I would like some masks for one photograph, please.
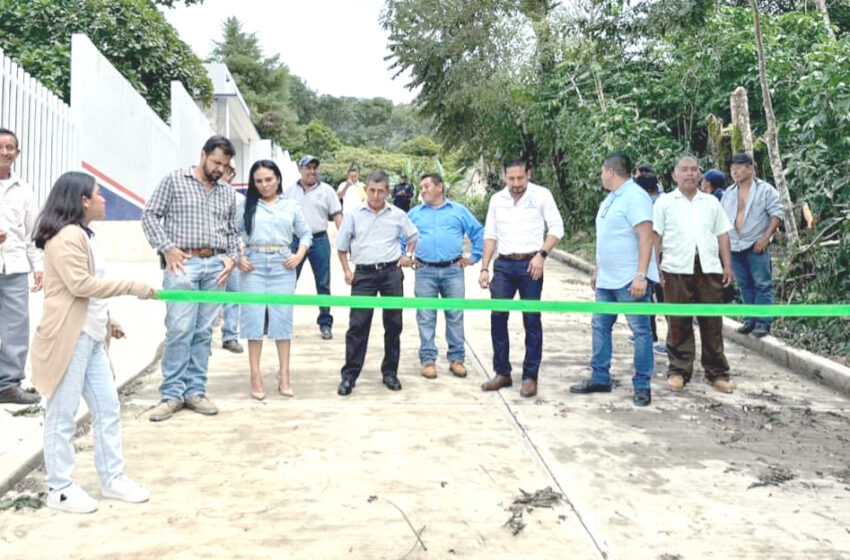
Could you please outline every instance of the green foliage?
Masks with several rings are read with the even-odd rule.
[[[229,17],[222,25],[223,37],[221,41],[216,41],[210,60],[225,63],[236,81],[242,95],[249,107],[253,123],[262,137],[269,138],[286,147],[295,147],[304,142],[304,132],[298,124],[298,117],[292,106],[290,90],[294,81],[286,65],[279,60],[279,56],[265,57],[255,33],[248,33],[242,30],[242,24],[236,17]]]
[[[333,130],[326,124],[319,120],[311,120],[305,128],[305,143],[299,148],[302,155],[308,154],[313,155],[321,159],[333,157],[333,153],[341,147],[342,143]]]
[[[401,143],[400,151],[409,155],[431,157],[439,155],[442,150],[442,146],[429,136],[424,135],[420,135]]]
[[[22,66],[45,86],[67,101],[70,95],[70,72],[71,34],[85,33],[100,51],[147,101],[157,114],[165,120],[170,116],[170,81],[181,81],[191,96],[207,104],[212,100],[212,85],[202,64],[150,0],[124,0],[117,2],[106,0],[0,0],[0,45],[7,55],[19,61]]]
[[[322,160],[320,171],[324,179],[329,183],[334,184],[344,180],[351,164],[356,164],[360,167],[361,177],[366,177],[371,171],[379,169],[389,173],[393,182],[396,182],[400,174],[405,174],[413,181],[423,173],[437,170],[437,160],[432,158],[413,156],[396,152],[392,152],[376,147],[365,147],[343,146],[334,152],[332,159]]]

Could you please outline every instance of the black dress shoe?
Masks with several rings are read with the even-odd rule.
[[[37,393],[32,393],[25,391],[20,385],[16,385],[0,392],[0,403],[8,403],[30,405],[38,403],[41,398]]]
[[[633,401],[636,406],[648,406],[651,402],[651,389],[635,389]]]
[[[338,394],[342,396],[346,396],[351,393],[355,385],[355,381],[350,379],[343,379],[338,387]]]
[[[752,332],[756,327],[755,323],[750,321],[746,321],[745,323],[736,329],[737,332],[743,334],[748,334]]]
[[[752,331],[752,336],[758,338],[763,338],[769,334],[769,328],[762,324],[758,324]]]
[[[324,340],[329,340],[333,338],[332,331],[332,327],[328,325],[325,325],[320,327],[321,338]]]
[[[238,341],[234,340],[223,341],[222,348],[234,353],[243,353],[244,349]]]
[[[576,385],[572,385],[569,392],[573,393],[584,394],[602,392],[611,392],[611,385],[596,384],[592,380],[588,379]]]
[[[396,376],[385,376],[383,379],[383,384],[389,389],[393,391],[398,391],[402,389],[402,385]]]

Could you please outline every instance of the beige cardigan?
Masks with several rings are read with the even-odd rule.
[[[143,283],[126,280],[102,280],[94,277],[94,262],[84,229],[78,225],[68,225],[46,243],[44,254],[44,275],[43,279],[44,299],[43,313],[35,333],[31,348],[32,380],[34,387],[46,398],[50,397],[61,380],[71,361],[86,318],[89,297],[104,298],[131,294],[143,299],[148,297],[151,287]]]

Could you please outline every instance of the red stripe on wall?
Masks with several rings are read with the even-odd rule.
[[[101,172],[86,162],[82,160],[82,167],[99,179],[118,190],[127,196],[138,202],[142,205],[145,205],[145,200],[133,192],[123,186],[116,181]]]

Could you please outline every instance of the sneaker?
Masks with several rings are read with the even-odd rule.
[[[101,495],[106,498],[110,498],[119,500],[130,503],[142,503],[149,500],[150,494],[148,490],[124,474],[117,476],[108,486],[101,488]]]
[[[660,355],[667,355],[666,345],[661,343],[655,343],[653,346],[653,350],[655,354]]]
[[[210,416],[218,414],[218,408],[208,398],[203,395],[193,395],[185,400],[184,405],[186,408],[201,414]]]
[[[228,350],[233,353],[243,353],[244,349],[240,343],[236,340],[228,340],[223,342],[222,348]]]
[[[332,327],[328,325],[325,325],[320,327],[321,338],[324,340],[329,340],[333,338],[332,331]]]
[[[46,503],[48,507],[70,513],[94,513],[98,508],[98,502],[89,495],[77,484],[77,483],[73,483],[64,489],[49,492]]]
[[[713,380],[706,378],[706,381],[718,390],[725,393],[732,393],[734,389],[734,385],[729,377],[720,376],[713,379]]]
[[[183,403],[175,399],[167,399],[161,401],[153,410],[149,418],[150,421],[155,422],[163,421],[169,419],[172,415],[183,407]]]
[[[758,338],[763,338],[769,334],[769,328],[763,324],[759,324],[754,327],[751,333],[752,336]]]
[[[678,374],[673,374],[668,376],[667,381],[668,388],[673,391],[679,391],[683,390],[685,383],[683,376]]]
[[[750,334],[755,328],[755,323],[750,321],[746,321],[745,323],[740,326],[736,329],[737,332],[743,334]]]
[[[436,364],[430,363],[422,365],[421,374],[424,378],[432,379],[437,377],[437,373],[435,365]]]

